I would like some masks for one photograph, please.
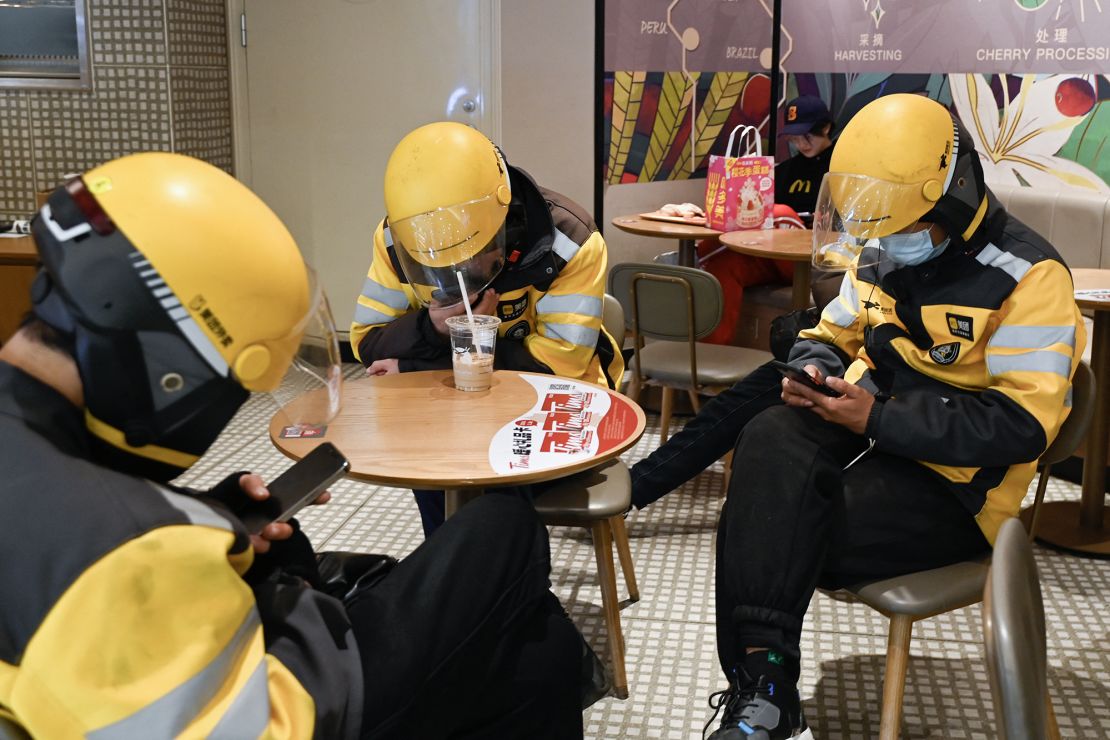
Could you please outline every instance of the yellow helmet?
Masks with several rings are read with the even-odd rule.
[[[497,147],[478,131],[460,123],[440,122],[419,127],[400,140],[387,162],[384,180],[384,195],[390,235],[400,264],[417,297],[425,304],[450,305],[462,299],[457,276],[461,274],[468,293],[481,291],[496,277],[504,263],[505,247],[504,225],[511,197],[508,169]]]
[[[987,210],[986,191],[978,158],[970,137],[960,135],[960,127],[945,107],[923,95],[895,94],[879,98],[862,108],[845,126],[832,153],[829,171],[822,182],[814,217],[814,261],[819,267],[837,269],[864,257],[861,253],[868,241],[915,228],[919,222],[940,223],[952,236],[968,240],[980,225]]]
[[[84,387],[87,427],[116,466],[154,478],[164,478],[186,468],[205,450],[251,391],[276,391],[291,368],[295,389],[320,388],[317,424],[338,409],[338,346],[327,303],[285,225],[257,196],[225,172],[196,159],[166,152],[131,155],[102,165],[56,190],[33,221],[33,231],[44,266],[33,292],[34,311],[39,318],[74,340],[75,356]]]

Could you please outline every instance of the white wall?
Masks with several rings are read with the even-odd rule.
[[[526,170],[542,185],[568,196],[592,213],[594,200],[594,0],[503,0],[501,7],[501,143],[509,162]],[[622,185],[606,189],[603,220],[599,225],[609,246],[609,264],[647,260],[658,253],[677,249],[677,242],[627,234],[611,225],[612,217],[654,210],[665,202],[703,202],[705,180]]]

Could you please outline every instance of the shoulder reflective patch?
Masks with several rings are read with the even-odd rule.
[[[938,364],[945,365],[949,365],[955,362],[959,355],[960,349],[960,344],[958,341],[934,346],[929,352],[930,357]]]
[[[223,650],[194,676],[146,706],[125,718],[87,734],[88,740],[130,740],[134,738],[177,737],[188,727],[228,681],[242,654],[259,632],[261,625],[257,611],[252,607]]]
[[[600,333],[599,329],[577,324],[542,323],[543,333],[548,338],[565,341],[571,344],[592,349],[596,347],[598,337]]]
[[[229,531],[236,531],[230,522],[205,503],[189,496],[171,491],[161,486],[152,483],[151,485],[169,506],[183,514],[186,519],[190,524],[209,527]]]
[[[376,325],[388,323],[398,318],[357,302],[354,316],[354,322],[361,325]]]
[[[1032,267],[1032,263],[1014,255],[1003,251],[990,242],[976,256],[976,260],[986,266],[993,267],[1007,273],[1018,283]]]
[[[1010,372],[1044,372],[1058,375],[1066,379],[1070,378],[1071,360],[1069,356],[1049,350],[1036,351],[1010,355],[989,354],[987,358],[987,365],[988,371],[993,377]]]
[[[1073,324],[1063,326],[1002,326],[991,337],[988,346],[992,348],[1037,349],[1046,349],[1056,344],[1063,344],[1075,349],[1075,333],[1076,329]]]
[[[376,301],[386,306],[399,310],[408,309],[410,305],[408,298],[403,290],[387,287],[369,277],[364,280],[362,296],[370,300]]]
[[[554,295],[548,293],[537,302],[536,307],[538,313],[570,313],[599,318],[602,316],[602,298],[595,296],[580,294]]]
[[[270,721],[269,683],[266,659],[262,658],[253,673],[218,723],[208,736],[208,740],[235,740],[261,737]]]
[[[556,230],[552,250],[567,263],[571,262],[582,246],[564,234],[560,231]]]

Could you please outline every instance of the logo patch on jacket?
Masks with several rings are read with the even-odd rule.
[[[969,340],[973,340],[973,318],[966,316],[958,315],[950,313],[946,313],[948,327],[951,335]]]
[[[530,333],[530,327],[527,321],[521,321],[508,329],[504,335],[507,339],[522,340]]]
[[[960,349],[960,344],[958,341],[934,346],[929,352],[930,357],[937,363],[941,365],[949,365],[956,361],[958,357]]]
[[[497,315],[503,322],[507,322],[519,317],[524,313],[530,300],[527,293],[520,297],[507,301],[499,302],[497,309]]]

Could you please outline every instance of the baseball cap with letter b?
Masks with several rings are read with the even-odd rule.
[[[800,136],[811,132],[816,128],[832,120],[829,110],[820,97],[807,95],[794,98],[787,103],[784,109],[784,124],[778,135],[791,135]]]

